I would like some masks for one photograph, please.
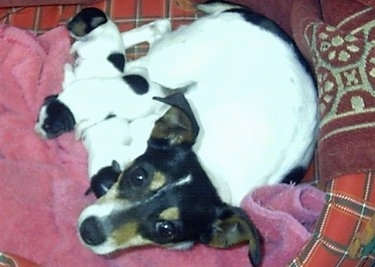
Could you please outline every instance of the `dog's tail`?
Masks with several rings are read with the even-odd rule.
[[[210,0],[203,3],[201,4],[197,4],[196,8],[200,11],[206,14],[211,14],[220,13],[228,10],[235,9],[241,9],[244,7],[243,6],[232,3],[226,1],[214,0]]]

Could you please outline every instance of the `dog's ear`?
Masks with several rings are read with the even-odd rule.
[[[97,174],[96,174],[92,177],[91,178],[90,184],[90,188],[86,190],[85,195],[87,195],[92,192],[94,193],[97,198],[99,198],[108,192],[111,187],[116,183],[121,173],[121,169],[120,165],[117,161],[113,160],[111,165],[110,166],[106,166],[100,169]]]
[[[166,145],[169,146],[173,146],[183,144],[183,143],[193,145],[199,132],[199,128],[197,122],[189,104],[183,94],[178,93],[165,98],[155,97],[153,98],[157,100],[172,106],[163,116],[156,121],[153,129],[151,135],[151,139],[155,141],[160,141],[163,143],[167,142]]]
[[[259,232],[243,210],[237,207],[230,206],[218,207],[216,213],[216,218],[206,231],[200,238],[200,242],[211,247],[220,248],[226,248],[238,244],[248,242],[249,252],[248,256],[253,266],[258,266],[260,263],[262,258],[261,239]]]

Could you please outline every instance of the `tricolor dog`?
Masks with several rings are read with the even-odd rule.
[[[192,247],[192,241],[196,240],[214,247],[222,248],[245,242],[249,243],[249,257],[255,266],[259,265],[261,259],[260,236],[253,224],[244,212],[240,208],[231,206],[222,201],[192,149],[199,131],[199,126],[183,94],[179,93],[163,99],[157,99],[173,106],[164,115],[155,122],[145,153],[134,160],[131,164],[121,175],[118,182],[93,206],[82,213],[79,229],[80,234],[86,244],[95,247],[94,251],[101,254],[111,252],[112,247],[118,243],[119,238],[123,244],[132,245],[143,245],[155,243],[181,248]],[[200,202],[199,206],[194,204]]]
[[[79,13],[68,21],[67,28],[70,34],[75,40],[71,48],[71,53],[76,56],[72,72],[75,76],[72,78],[66,78],[66,83],[70,83],[70,80],[91,78],[96,77],[118,77],[123,75],[126,60],[125,55],[125,49],[121,35],[116,24],[101,10],[93,7],[82,9]]]
[[[124,40],[130,40],[134,37],[133,43],[154,40],[147,55],[138,60],[127,63],[126,70],[134,67],[147,69],[151,81],[171,90],[183,88],[192,111],[187,113],[185,108],[170,108],[170,101],[162,100],[164,107],[155,120],[149,120],[145,125],[149,132],[150,140],[142,140],[144,148],[122,173],[108,192],[83,211],[79,219],[78,228],[82,242],[96,254],[106,254],[122,249],[153,244],[176,248],[190,247],[196,241],[215,247],[227,247],[238,243],[249,242],[250,258],[256,266],[259,262],[259,243],[256,231],[244,213],[238,207],[243,197],[255,187],[293,179],[292,175],[308,166],[315,148],[317,128],[317,101],[314,81],[305,61],[290,38],[270,20],[243,7],[227,3],[211,2],[197,6],[207,14],[189,25],[181,27],[174,31],[165,30],[161,38],[139,38],[152,33],[158,21],[124,33]],[[133,140],[139,139],[136,132],[131,135]],[[191,119],[190,113],[195,113],[196,120]],[[159,26],[166,24],[164,19]],[[129,120],[131,124],[138,120]],[[200,126],[199,134],[196,125]]]

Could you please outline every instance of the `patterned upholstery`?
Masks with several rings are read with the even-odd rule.
[[[375,215],[375,179],[373,173],[375,158],[373,139],[375,135],[374,113],[375,101],[374,81],[375,75],[375,52],[374,48],[375,32],[374,9],[369,7],[356,5],[345,18],[340,20],[337,16],[331,20],[337,20],[337,25],[333,26],[315,19],[306,22],[304,30],[304,39],[312,55],[312,60],[315,70],[318,84],[321,121],[318,151],[319,173],[321,182],[326,185],[326,204],[312,239],[290,266],[371,266],[375,265],[374,234],[368,231],[370,221]],[[349,5],[351,1],[341,1],[342,6]]]

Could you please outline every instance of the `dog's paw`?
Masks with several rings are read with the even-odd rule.
[[[62,89],[64,90],[75,80],[75,76],[73,71],[73,67],[70,63],[66,63],[64,66],[64,78],[62,84]]]
[[[168,33],[172,31],[172,28],[171,23],[169,19],[161,19],[155,21],[150,24],[150,29],[152,33],[149,40],[148,41],[150,45],[154,43],[157,40],[161,38]]]
[[[83,139],[85,134],[85,130],[92,126],[94,124],[91,121],[87,120],[83,121],[80,121],[82,122],[76,124],[74,130],[74,137],[76,141]]]
[[[72,45],[70,50],[70,54],[73,55],[75,55],[79,49],[81,45],[82,42],[78,40],[76,40]]]

